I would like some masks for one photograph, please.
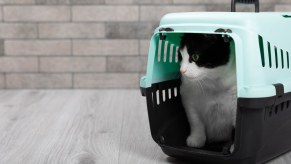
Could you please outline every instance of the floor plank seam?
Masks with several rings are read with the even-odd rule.
[[[121,150],[121,146],[122,142],[120,141],[122,141],[122,137],[124,124],[124,119],[125,109],[123,109],[122,114],[122,119],[121,128],[119,141],[119,145],[118,160],[118,164],[120,163],[120,158]]]

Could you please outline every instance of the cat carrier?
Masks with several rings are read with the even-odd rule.
[[[154,141],[160,146],[164,153],[170,156],[205,163],[228,163],[245,164],[262,163],[274,158],[290,150],[291,149],[291,63],[289,54],[291,53],[291,13],[268,12],[258,12],[254,13],[248,12],[241,13],[237,12],[204,12],[190,13],[173,13],[165,15],[161,20],[159,27],[156,29],[151,39],[150,44],[146,76],[141,78],[140,83],[142,95],[146,97],[151,134]],[[213,34],[220,35],[230,40],[231,55],[235,55],[236,61],[237,91],[237,112],[236,125],[234,135],[234,152],[226,151],[224,144],[206,145],[202,148],[194,148],[186,146],[186,139],[189,134],[189,124],[181,101],[179,89],[180,85],[180,66],[177,55],[181,37],[185,33]],[[258,5],[257,1],[243,1],[241,0],[237,2],[256,3],[256,11],[258,11]],[[235,2],[234,0],[232,10],[235,11]]]

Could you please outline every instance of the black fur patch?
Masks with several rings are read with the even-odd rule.
[[[193,61],[191,59],[191,55],[195,54],[199,54],[199,59],[195,63],[200,67],[213,68],[223,65],[225,65],[228,63],[230,56],[230,46],[229,42],[225,42],[222,36],[221,35],[211,34],[197,34],[187,33],[182,37],[179,50],[179,58],[181,61],[181,57],[180,50],[181,50],[186,46],[188,54],[190,55],[189,60],[191,62],[195,62]]]

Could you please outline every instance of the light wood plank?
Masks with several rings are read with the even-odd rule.
[[[133,101],[124,109],[123,126],[122,131],[120,151],[119,162],[121,164],[127,164],[131,163],[142,164],[142,163],[147,164],[152,163],[150,164],[159,163],[167,163],[167,155],[163,154],[160,148],[153,140],[150,133],[147,110],[146,103],[146,99],[143,97],[141,97],[139,92],[130,92],[128,97],[136,97],[130,101]]]
[[[114,107],[122,106],[123,102],[127,98],[123,97],[119,98],[120,101],[115,102],[117,95],[113,92],[105,92],[101,91],[95,92],[90,92],[74,91],[74,95],[72,91],[47,91],[43,99],[36,102],[34,97],[29,97],[30,92],[26,92],[26,101],[33,103],[25,105],[21,107],[23,111],[19,113],[14,113],[14,117],[22,115],[22,119],[15,120],[13,124],[11,123],[9,130],[1,138],[1,145],[0,149],[1,159],[1,163],[117,163],[118,159],[120,137],[121,129],[122,111]],[[0,131],[1,134],[5,132]]]
[[[186,163],[176,159],[166,156],[152,139],[150,133],[147,111],[146,102],[145,98],[140,96],[139,90],[65,90],[29,91],[17,90],[3,91],[0,91],[0,164],[19,164],[17,163],[37,164],[124,164],[132,163],[139,164],[167,164],[165,163],[177,164]],[[269,164],[287,164],[291,163],[291,152],[269,162]]]

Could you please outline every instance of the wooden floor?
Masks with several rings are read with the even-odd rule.
[[[169,157],[163,154],[159,147],[155,144],[150,135],[145,98],[141,96],[138,90],[97,90],[93,91],[89,90],[55,91],[22,91],[13,90],[9,91],[0,91],[0,163],[3,164],[106,164],[177,164],[183,162]],[[291,154],[287,154],[269,163],[276,164],[291,164]]]

